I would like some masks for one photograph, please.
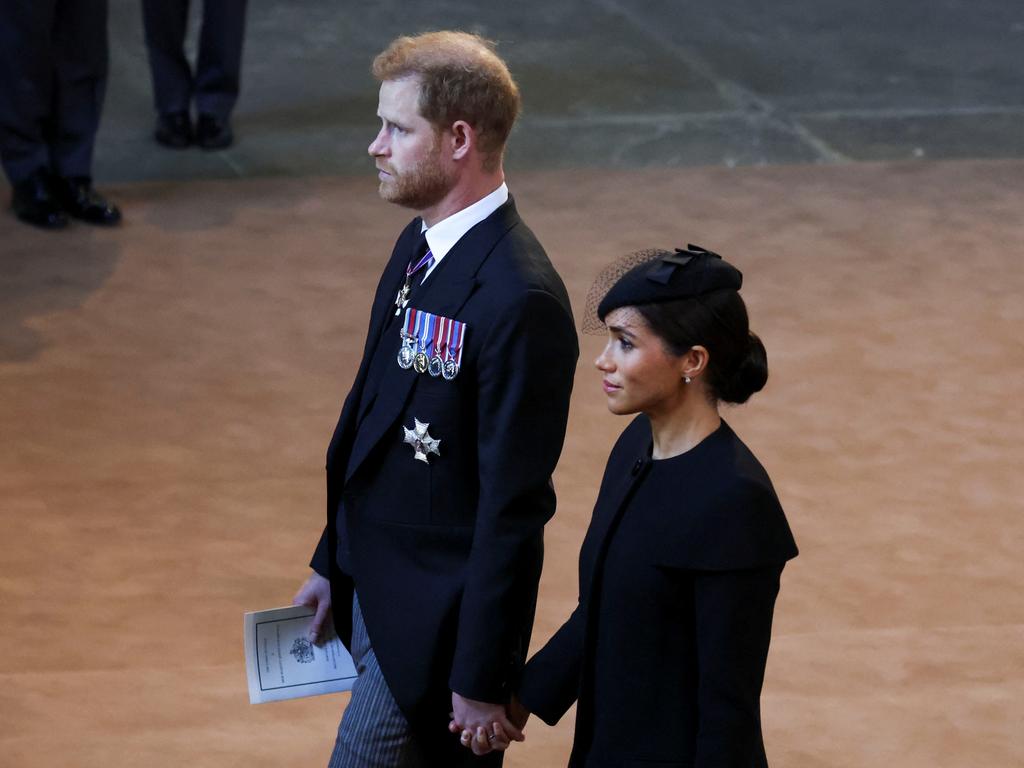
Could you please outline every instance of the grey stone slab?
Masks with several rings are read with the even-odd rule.
[[[110,0],[111,73],[94,174],[100,183],[115,181],[367,172],[365,149],[376,130],[376,84],[368,71],[373,56],[395,35],[439,28],[465,28],[495,39],[523,88],[525,113],[511,144],[510,161],[516,168],[788,163],[912,157],[919,148],[927,157],[1022,157],[1020,110],[1024,105],[1024,4],[996,0],[917,2],[910,0],[783,0],[769,5],[748,0],[570,0],[559,2],[482,3],[466,0],[412,3],[387,0],[359,5],[318,0],[254,0],[250,3],[241,95],[235,118],[238,143],[224,153],[168,152],[152,142],[154,111],[138,0]],[[201,1],[195,0],[188,48],[194,52]]]
[[[270,131],[252,132],[246,123],[241,125],[245,132],[241,140],[224,154],[224,159],[230,162],[240,176],[275,176],[364,175],[375,178],[374,160],[367,154],[367,147],[377,128],[340,130],[300,127],[293,131],[274,132]]]
[[[725,106],[712,84],[695,72],[686,71],[671,57],[657,47],[651,47],[643,32],[623,24],[620,16],[586,0],[569,0],[557,3],[527,2],[486,4],[463,0],[422,4],[383,2],[366,9],[363,38],[373,43],[361,51],[360,67],[367,67],[371,57],[395,35],[439,28],[467,29],[495,40],[523,89],[525,110],[532,114],[605,114],[624,111],[717,110]]]
[[[94,157],[93,174],[98,186],[102,188],[105,184],[156,179],[184,181],[198,179],[236,178],[243,175],[232,164],[229,154],[232,150],[220,152],[204,152],[197,149],[179,150],[168,150],[157,145],[147,131],[131,137],[115,139],[99,143]]]
[[[871,160],[1003,158],[1024,156],[1024,108],[1018,112],[979,114],[897,114],[886,117],[873,115],[841,117],[803,117],[812,131],[853,160]]]
[[[141,0],[111,0],[108,20],[108,34],[110,42],[110,59],[109,76],[100,135],[100,143],[113,139],[132,138],[152,132],[154,115],[153,100],[148,62],[143,37],[141,14]]]
[[[772,163],[812,163],[821,160],[816,152],[785,128],[764,119],[742,115],[726,115],[688,120],[659,120],[640,124],[626,123],[587,124],[583,129],[571,122],[561,123],[525,120],[513,137],[508,150],[509,169],[594,167],[623,168],[649,168],[712,165],[764,165]]]
[[[1024,4],[1002,0],[946,0],[932,3],[909,0],[787,0],[767,4],[750,0],[716,0],[712,2],[680,2],[676,0],[601,0],[601,5],[622,9],[633,25],[665,43],[696,53],[723,79],[735,82],[784,109],[818,109],[919,107],[933,109],[996,104],[1024,105]]]

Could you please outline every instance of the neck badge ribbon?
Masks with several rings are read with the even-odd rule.
[[[433,256],[432,251],[428,249],[424,255],[419,260],[415,262],[411,260],[407,266],[406,270],[404,283],[396,296],[395,305],[395,317],[399,316],[402,309],[408,305],[411,291],[411,281],[413,276],[423,268],[433,263]]]

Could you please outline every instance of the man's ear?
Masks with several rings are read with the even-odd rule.
[[[475,149],[477,140],[476,132],[470,124],[462,120],[458,120],[453,123],[450,129],[450,137],[451,157],[455,160],[462,160],[469,156],[470,152]]]

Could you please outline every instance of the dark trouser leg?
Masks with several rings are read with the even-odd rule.
[[[46,137],[49,130],[54,80],[51,35],[57,0],[0,0],[0,162],[12,185],[24,180],[40,168],[48,168],[50,160]]]
[[[241,63],[245,26],[246,0],[203,0],[203,19],[196,72],[196,104],[198,113],[211,115],[226,122],[237,100],[240,86]]]
[[[189,0],[142,0],[144,30],[153,84],[155,108],[159,114],[169,114],[188,111],[193,89],[193,76],[184,52],[184,44],[187,28]]]
[[[90,177],[94,145],[102,111],[108,67],[107,18],[107,0],[58,0],[53,33],[56,82],[53,93],[53,132],[50,143],[51,165],[55,174],[65,177]]]

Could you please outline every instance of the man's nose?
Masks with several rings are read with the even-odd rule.
[[[368,153],[372,156],[378,156],[383,155],[385,151],[384,136],[383,130],[380,130],[368,147]]]

